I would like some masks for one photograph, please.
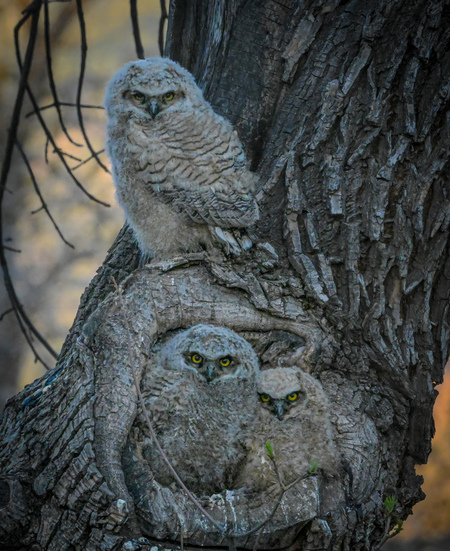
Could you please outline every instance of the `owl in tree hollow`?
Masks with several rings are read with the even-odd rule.
[[[230,486],[237,470],[244,457],[245,449],[242,442],[255,419],[258,406],[254,399],[256,391],[256,378],[259,371],[258,359],[250,344],[233,331],[227,328],[204,325],[197,325],[173,337],[150,361],[141,383],[143,396],[161,445],[172,464],[185,483],[197,492],[212,493],[219,492]],[[168,486],[174,481],[148,433],[142,413],[138,413],[136,424],[142,440],[142,454],[158,483]],[[206,365],[201,366],[200,357]]]
[[[135,234],[144,258],[166,259],[187,252],[196,252],[218,240],[236,242],[227,229],[249,227],[259,218],[259,210],[253,195],[257,176],[248,170],[243,147],[236,133],[229,122],[214,112],[189,72],[173,61],[163,58],[149,58],[127,64],[114,76],[107,89],[106,106],[109,119],[107,149],[111,162],[117,197]]]
[[[254,400],[259,402],[259,419],[251,437],[250,449],[234,487],[245,487],[255,490],[263,490],[277,483],[277,478],[273,465],[268,456],[267,442],[270,442],[280,475],[284,482],[288,484],[305,474],[315,459],[323,472],[335,473],[337,452],[333,440],[328,400],[321,384],[311,376],[299,368],[278,367],[261,371],[257,378],[257,395]]]

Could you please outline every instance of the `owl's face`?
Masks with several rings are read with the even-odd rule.
[[[108,86],[105,103],[110,120],[118,117],[144,124],[148,124],[172,112],[192,109],[206,104],[201,91],[196,84],[191,74],[185,70],[177,63],[164,58],[151,58],[126,64],[114,77]]]
[[[297,406],[305,404],[307,397],[301,381],[300,373],[296,369],[286,368],[277,368],[263,371],[259,374],[258,379],[257,390],[261,406],[275,416],[280,421],[293,415],[293,409]]]
[[[232,330],[226,328],[200,324],[193,327],[175,336],[162,350],[161,356],[164,367],[168,369],[183,369],[194,370],[209,383],[222,381],[232,378],[247,378],[255,375],[259,372],[258,361],[257,357],[249,343]]]

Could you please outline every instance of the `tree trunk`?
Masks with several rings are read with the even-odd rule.
[[[139,548],[132,540],[143,534],[167,547],[179,545],[181,525],[186,545],[280,548],[292,545],[301,550],[376,550],[387,534],[423,495],[413,466],[427,461],[433,433],[432,408],[448,355],[449,337],[448,297],[450,204],[445,171],[448,167],[450,29],[449,4],[440,0],[324,1],[212,0],[208,2],[173,0],[170,7],[166,54],[191,71],[215,110],[229,119],[237,130],[261,182],[257,195],[262,216],[252,236],[255,245],[240,257],[189,261],[138,269],[138,252],[128,228],[123,230],[84,296],[56,368],[9,401],[1,421],[0,539],[4,549],[63,550],[110,550]],[[174,331],[201,323],[225,326],[238,332],[251,343],[265,369],[288,357],[313,378],[327,396],[338,468],[303,480],[282,498],[282,511],[273,512],[274,499],[268,491],[254,495],[224,487],[214,496],[197,496],[212,517],[235,532],[248,530],[271,518],[258,535],[236,538],[210,524],[176,485],[163,487],[151,477],[133,446],[139,409],[132,369],[142,383],[161,342]],[[392,495],[397,499],[390,513],[384,500]],[[122,300],[114,290],[112,277],[122,286]]]

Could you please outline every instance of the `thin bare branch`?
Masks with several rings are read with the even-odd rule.
[[[390,537],[389,531],[390,533],[391,520],[390,516],[388,516],[385,527],[384,534],[381,540],[372,549],[372,551],[379,551],[384,544],[385,544],[388,539],[394,535],[396,535],[393,533]]]
[[[165,22],[168,18],[168,17],[165,0],[160,0],[161,14],[159,24],[158,38],[158,42],[160,54],[162,56],[164,56],[164,28]]]
[[[82,161],[80,160],[81,162],[73,167],[72,166],[72,171],[73,171],[79,168],[94,158],[92,155]],[[98,151],[97,154],[99,154],[105,151],[105,149],[102,149]]]
[[[246,532],[240,533],[234,533],[230,534],[230,537],[237,538],[246,537],[263,529],[272,519],[275,515],[282,500],[287,491],[299,482],[312,476],[316,476],[315,473],[306,472],[305,474],[300,476],[287,486],[283,484],[281,486],[282,491],[279,495],[270,515],[267,518],[254,528]]]
[[[9,251],[12,252],[18,253],[22,253],[22,251],[18,249],[16,249],[6,245],[3,245],[4,249]]]
[[[82,145],[73,140],[68,131],[63,118],[53,74],[51,49],[50,28],[50,20],[48,3],[44,1],[44,31],[45,43],[46,61],[49,84],[55,107],[57,112],[60,125],[63,132],[69,141],[76,146],[81,147]]]
[[[85,72],[87,55],[87,44],[86,31],[83,11],[82,6],[82,0],[76,0],[78,18],[81,36],[81,58],[79,78],[78,82],[76,99],[78,120],[80,128],[87,146],[92,155],[95,159],[97,163],[105,172],[109,173],[110,172],[100,159],[94,149],[89,139],[84,126],[84,121],[81,106],[81,98]]]
[[[0,323],[4,318],[4,317],[10,313],[14,312],[14,308],[11,307],[3,312],[0,316]]]
[[[51,108],[55,108],[56,106],[73,107],[78,107],[85,109],[94,109],[105,110],[105,107],[103,106],[84,104],[80,104],[79,106],[75,103],[69,102],[64,102],[58,101],[58,104],[52,103],[38,108],[38,111],[43,111]],[[26,114],[24,118],[29,118],[35,115],[37,111],[33,110],[33,111]]]
[[[138,59],[145,59],[144,49],[142,43],[140,33],[138,16],[137,5],[137,0],[130,0],[130,14],[132,25],[133,34],[135,43],[136,51]]]
[[[27,156],[22,146],[18,140],[16,140],[16,145],[19,152],[24,162],[34,187],[35,191],[39,198],[42,206],[53,225],[58,234],[64,243],[73,249],[76,247],[66,240],[55,221],[49,210],[40,190],[39,186],[37,182],[33,171]]]
[[[48,154],[49,144],[49,140],[47,135],[44,150],[44,158],[45,162],[48,166],[49,163]]]
[[[25,11],[25,15],[18,23],[15,28],[14,32],[16,47],[16,51],[18,51],[18,33],[23,24],[32,16],[32,22],[30,31],[30,35],[25,58],[25,65],[23,69],[21,67],[21,76],[8,134],[8,136],[0,181],[0,203],[1,203],[9,172],[20,118],[27,81],[32,60],[37,33],[37,28],[42,0],[35,0]]]
[[[58,148],[61,154],[71,159],[76,161],[81,162],[81,160],[80,158],[66,152],[60,148]],[[54,151],[52,152],[56,154],[56,150],[52,150]]]

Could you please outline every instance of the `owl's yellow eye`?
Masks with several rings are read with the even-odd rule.
[[[260,397],[261,401],[265,403],[269,402],[271,399],[269,395],[267,394],[261,394]]]
[[[202,363],[203,362],[203,358],[200,354],[196,353],[195,353],[191,355],[190,358],[193,363],[198,365]]]
[[[231,362],[231,358],[227,356],[228,357],[221,358],[220,360],[220,364],[222,367],[226,367],[230,366]]]
[[[145,101],[146,97],[142,92],[137,91],[133,91],[132,93],[132,97],[141,103],[142,103]]]
[[[170,101],[174,99],[175,95],[175,93],[171,91],[166,93],[165,92],[164,96],[163,96],[166,101]]]
[[[298,393],[296,392],[294,392],[290,394],[285,397],[290,401],[292,402],[297,400],[298,398]]]

